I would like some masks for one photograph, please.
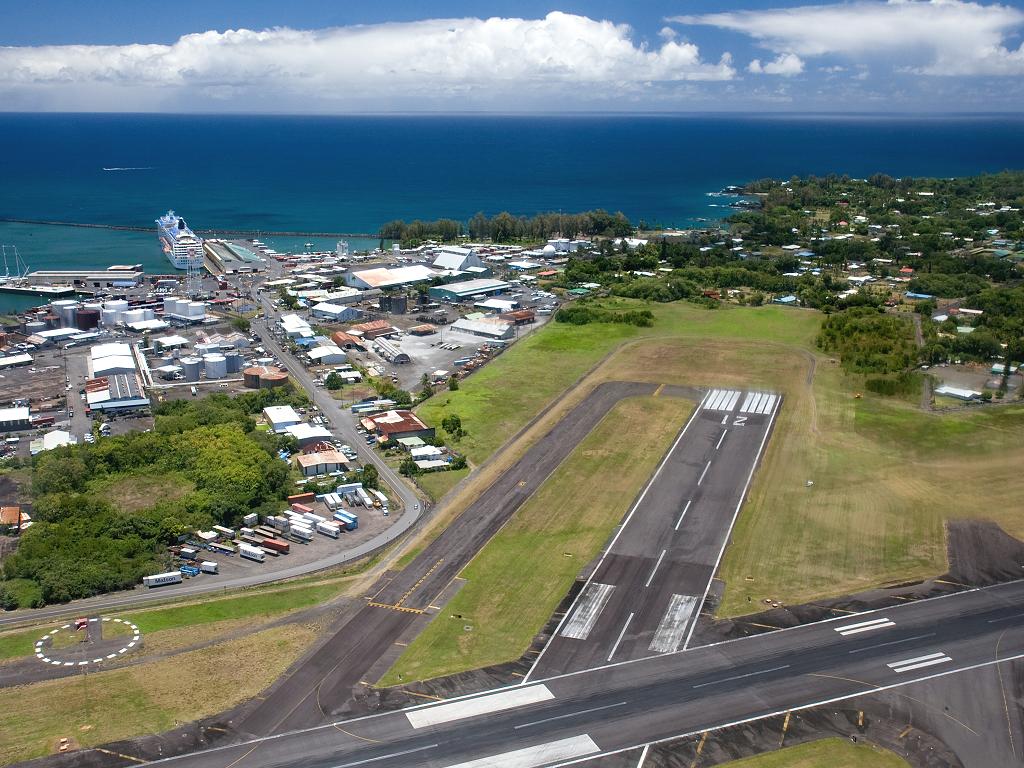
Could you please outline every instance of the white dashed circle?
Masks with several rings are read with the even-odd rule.
[[[73,623],[65,624],[46,634],[35,643],[35,655],[41,662],[55,666],[64,667],[85,666],[91,664],[96,664],[119,657],[136,647],[139,643],[141,636],[139,628],[132,622],[118,618],[89,618],[89,623],[104,622],[114,622],[124,624],[132,630],[131,640],[123,647],[104,656],[89,660],[75,661],[65,661],[52,659],[44,653],[43,648],[46,641],[58,633],[71,628]]]

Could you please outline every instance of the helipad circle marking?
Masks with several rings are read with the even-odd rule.
[[[107,660],[114,659],[133,649],[141,641],[141,633],[137,625],[125,619],[106,617],[100,618],[90,618],[88,622],[115,622],[123,624],[132,630],[131,640],[123,647],[103,657],[75,662],[69,661],[54,660],[44,654],[42,650],[45,643],[58,633],[71,628],[71,623],[65,624],[45,634],[35,643],[36,657],[45,663],[60,667],[85,666],[91,664],[97,664]]]

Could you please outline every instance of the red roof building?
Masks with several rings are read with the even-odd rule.
[[[410,411],[406,410],[394,410],[363,418],[361,424],[368,432],[372,432],[377,435],[379,439],[386,441],[395,440],[405,437],[420,437],[426,439],[432,439],[435,434],[434,428],[429,427]]]

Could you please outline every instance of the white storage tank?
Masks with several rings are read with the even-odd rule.
[[[140,322],[146,319],[145,314],[145,310],[141,309],[128,310],[123,315],[123,321],[128,324]]]
[[[59,300],[51,302],[51,310],[60,320],[60,327],[75,327],[77,315],[78,302],[73,300]]]
[[[200,373],[203,366],[203,359],[191,356],[182,358],[179,361],[182,367],[182,371],[187,382],[194,382],[200,380]]]
[[[187,305],[187,315],[189,318],[196,319],[205,317],[205,308],[206,306],[204,302],[189,302]]]
[[[101,324],[105,326],[112,326],[117,324],[119,316],[118,312],[113,309],[105,308],[101,310]]]
[[[28,336],[43,331],[47,330],[47,323],[43,321],[31,321],[26,323],[25,324],[25,331]]]
[[[203,361],[207,379],[217,379],[224,378],[227,374],[227,364],[225,356],[218,353],[204,355]]]

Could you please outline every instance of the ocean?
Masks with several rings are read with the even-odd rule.
[[[755,178],[834,173],[863,177],[879,171],[895,176],[951,176],[1024,168],[1024,117],[991,115],[918,117],[798,115],[600,116],[389,116],[355,117],[142,115],[0,114],[0,218],[10,218],[152,227],[155,218],[172,207],[196,229],[373,233],[387,220],[447,217],[466,220],[476,212],[526,214],[603,208],[663,226],[691,226],[729,213],[710,192]],[[150,273],[168,271],[154,233],[0,223],[0,243],[13,246],[33,269],[79,268],[141,262]],[[299,247],[309,238],[278,239],[261,237],[278,250]],[[316,248],[333,248],[333,239],[313,239]],[[353,241],[353,248],[374,245],[375,241]]]

